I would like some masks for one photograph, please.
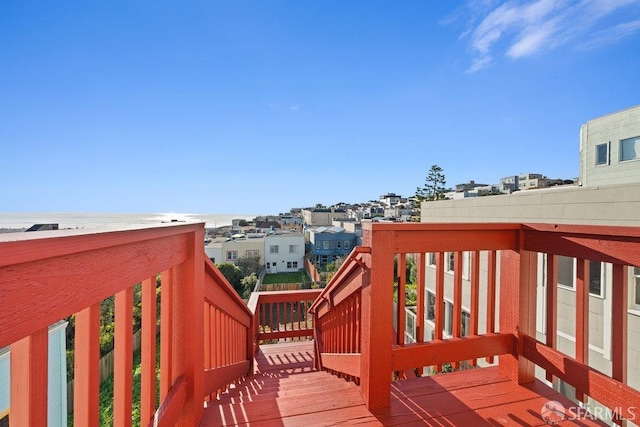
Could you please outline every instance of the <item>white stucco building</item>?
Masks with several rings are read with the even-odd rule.
[[[283,232],[281,233],[275,233],[267,235],[264,240],[264,256],[266,273],[289,272],[294,272],[303,268],[304,264],[303,262],[305,253],[305,241],[302,233],[294,232]]]

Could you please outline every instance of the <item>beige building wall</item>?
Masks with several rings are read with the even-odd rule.
[[[222,257],[219,263],[229,262],[235,264],[237,263],[237,258],[244,257],[251,253],[257,253],[260,257],[260,263],[264,265],[264,253],[265,237],[260,237],[258,238],[241,238],[223,242],[222,245]],[[236,252],[236,258],[234,259],[232,253],[230,256],[230,252]]]
[[[640,226],[640,192],[637,183],[613,186],[556,188],[504,195],[455,200],[447,200],[422,203],[421,222],[449,223],[470,222],[563,223],[578,224],[632,226]],[[602,263],[602,275],[603,291],[601,296],[590,295],[590,347],[589,362],[591,366],[607,375],[611,375],[611,265]],[[568,286],[558,286],[558,349],[572,357],[575,353],[575,291]],[[640,312],[633,304],[635,281],[630,275],[629,286],[628,326],[629,330],[628,384],[640,390]],[[537,328],[539,340],[545,340],[545,276],[543,268],[546,256],[539,254]],[[486,282],[481,282],[480,296],[479,331],[485,332]],[[445,299],[452,299],[453,275],[446,272]],[[463,309],[468,311],[470,282],[463,280]],[[427,268],[427,289],[432,290],[435,281],[435,268]],[[486,253],[481,256],[481,278],[486,278]],[[544,380],[544,373],[540,372],[540,378]]]
[[[589,121],[582,126],[580,132],[580,166],[581,174],[580,179],[583,186],[594,186],[640,182],[640,151],[635,160],[621,161],[620,156],[620,141],[630,138],[640,138],[640,105],[631,108],[603,116]],[[596,164],[596,147],[600,144],[606,144],[608,148],[608,161],[604,164]],[[640,140],[635,144],[640,150]]]

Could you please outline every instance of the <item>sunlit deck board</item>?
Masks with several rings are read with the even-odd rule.
[[[567,407],[574,406],[571,402],[541,382],[520,386],[501,376],[496,368],[486,368],[394,382],[392,386],[391,407],[374,413],[367,409],[356,385],[324,372],[312,371],[312,341],[261,346],[256,362],[255,373],[205,410],[201,426],[251,425],[270,426],[301,426],[362,425],[382,426],[393,425],[431,425],[435,426],[496,425],[546,425],[540,413],[544,404],[551,400],[559,401]],[[574,421],[565,420],[561,425],[603,425],[584,418]]]

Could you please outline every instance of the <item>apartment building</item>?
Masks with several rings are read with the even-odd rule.
[[[640,182],[640,120],[640,105],[590,120],[581,127],[580,134],[580,181],[583,186],[614,185]]]
[[[640,106],[589,121],[582,127],[580,143],[580,174],[583,187],[562,187],[528,191],[519,191],[508,195],[422,203],[421,221],[433,223],[470,222],[500,222],[640,226],[640,164],[633,155],[640,156]],[[589,365],[606,374],[611,374],[611,299],[612,265],[605,263],[589,261],[589,347]],[[574,258],[558,257],[557,322],[557,349],[573,357],[575,349],[575,282],[577,262]],[[628,301],[628,382],[631,387],[640,388],[640,268],[631,265],[628,271],[629,296]],[[462,331],[468,330],[470,291],[470,253],[462,253],[462,259],[455,259],[455,253],[445,253],[445,322],[444,335],[451,334],[453,290],[453,270],[456,263],[461,262],[463,274],[463,300]],[[546,281],[546,266],[548,261],[545,254],[538,254],[536,331],[539,340],[545,341]],[[425,339],[430,339],[433,331],[435,268],[435,257],[429,254],[427,261],[427,302]],[[557,379],[553,387],[574,399],[574,389]],[[481,278],[487,276],[487,253],[480,253]],[[486,300],[486,283],[480,282],[480,300]],[[480,331],[484,330],[485,314],[480,304]],[[586,406],[593,408],[599,404],[589,399]],[[544,381],[544,373],[538,371],[538,377]],[[606,158],[609,164],[600,164]]]

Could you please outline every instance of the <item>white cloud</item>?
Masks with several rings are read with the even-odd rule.
[[[472,73],[488,67],[497,61],[493,57],[504,55],[512,59],[517,59],[540,53],[568,43],[583,49],[590,49],[606,44],[613,43],[638,31],[638,21],[619,23],[620,16],[614,13],[634,4],[640,4],[640,0],[511,0],[507,1],[477,0],[469,0],[464,8],[458,8],[452,17],[443,22],[450,24],[457,20],[466,20],[468,24],[461,34],[461,38],[468,39],[468,46],[473,55],[472,63],[467,72]],[[640,19],[640,8],[631,9]],[[627,12],[626,20],[630,18]]]

